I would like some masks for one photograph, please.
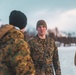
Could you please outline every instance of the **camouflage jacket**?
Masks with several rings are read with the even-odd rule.
[[[24,35],[20,30],[14,29],[16,28],[11,25],[5,25],[1,27],[0,30],[0,75],[35,75],[34,72],[35,74],[34,66],[33,62],[30,56],[30,52],[28,43],[24,41]]]
[[[37,34],[36,36],[30,39],[28,43],[29,43],[31,51],[31,55],[34,62],[36,71],[36,75],[40,75],[41,70],[43,70],[45,73],[45,75],[54,75],[54,74],[53,67],[55,71],[55,75],[61,75],[60,62],[59,61],[58,50],[56,46],[55,47],[55,43],[54,40],[49,37],[46,37],[46,39],[40,39]]]

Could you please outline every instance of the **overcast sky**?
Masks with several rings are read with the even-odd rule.
[[[9,23],[9,15],[12,10],[19,10],[25,13],[28,19],[28,24],[27,24],[29,28],[31,27],[35,27],[38,20],[40,19],[44,19],[46,21],[48,29],[52,29],[56,27],[58,27],[59,30],[68,31],[76,31],[76,0],[0,0],[0,21],[4,23]]]

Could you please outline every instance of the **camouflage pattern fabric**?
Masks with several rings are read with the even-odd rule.
[[[29,43],[31,51],[31,56],[34,62],[35,67],[36,71],[36,75],[41,75],[42,70],[45,74],[46,75],[54,75],[54,73],[53,68],[55,71],[55,75],[61,75],[60,62],[59,61],[58,50],[56,46],[55,47],[55,43],[54,40],[49,37],[48,37],[45,39],[40,39],[38,36],[37,34],[36,36],[30,39],[28,43]]]
[[[16,29],[13,27],[10,26],[12,25],[5,25],[1,27],[0,30],[0,75],[35,75],[35,71],[33,62],[30,56],[30,52],[28,43],[24,41],[24,35],[21,31]]]

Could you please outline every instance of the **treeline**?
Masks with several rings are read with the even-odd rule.
[[[59,44],[60,46],[63,42],[63,46],[67,46],[65,45],[72,46],[70,45],[75,44],[76,46],[76,37],[71,37],[71,33],[70,36],[68,33],[68,37],[64,36],[66,37],[62,36],[58,36],[59,32],[57,28],[56,29],[56,33],[54,33],[51,29],[47,31],[47,35],[51,38],[52,38],[56,41],[60,43]],[[36,30],[33,30],[31,33],[30,30],[28,30],[25,32],[25,36],[27,40],[27,41],[32,37],[36,35]]]

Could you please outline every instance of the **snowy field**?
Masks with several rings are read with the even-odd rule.
[[[62,75],[76,75],[76,67],[74,65],[74,57],[76,49],[76,47],[58,47],[59,53],[59,58],[61,67]]]

